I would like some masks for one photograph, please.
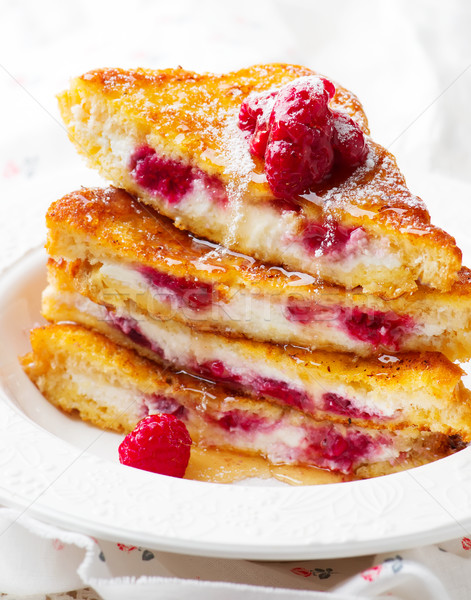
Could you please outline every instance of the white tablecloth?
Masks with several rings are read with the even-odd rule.
[[[24,0],[17,2],[2,0],[0,27],[0,181],[2,196],[0,203],[0,271],[45,237],[43,217],[49,202],[82,185],[101,184],[100,178],[84,166],[69,143],[59,119],[54,94],[66,86],[69,77],[99,66],[135,66],[156,67],[181,66],[198,70],[223,71],[256,63],[276,61],[301,63],[318,70],[356,92],[365,106],[374,138],[394,152],[411,188],[426,200],[435,222],[455,235],[470,263],[469,216],[454,208],[453,196],[471,197],[471,154],[468,140],[471,130],[469,100],[471,93],[471,6],[463,0],[382,0],[331,0],[240,0],[228,2],[203,0],[74,2]],[[100,596],[106,600],[158,598],[330,598],[395,597],[403,599],[468,599],[471,586],[471,535],[443,544],[380,556],[338,560],[269,563],[177,556],[150,549],[102,541],[45,525],[8,509],[0,509],[0,590],[9,598],[94,599]]]

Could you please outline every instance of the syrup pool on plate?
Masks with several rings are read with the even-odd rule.
[[[273,478],[279,481],[293,485],[317,485],[342,482],[348,480],[347,476],[314,467],[305,467],[289,465],[273,465],[260,456],[251,456],[232,452],[213,449],[206,449],[193,446],[189,463],[185,475],[185,479],[189,479],[215,483],[233,483],[247,479],[255,478],[260,479],[268,479]]]

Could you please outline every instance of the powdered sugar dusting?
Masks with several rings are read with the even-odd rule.
[[[234,245],[237,239],[238,226],[243,214],[242,206],[250,183],[252,179],[252,173],[255,166],[250,153],[245,133],[238,128],[238,115],[235,111],[226,115],[225,124],[222,130],[220,143],[221,153],[225,166],[224,173],[228,178],[226,189],[228,200],[228,208],[231,212],[231,223],[224,240],[224,246],[228,247]]]
[[[341,210],[356,216],[368,216],[376,218],[381,217],[381,220],[400,217],[405,219],[409,226],[419,228],[424,232],[429,230],[426,214],[426,209],[422,200],[410,192],[392,156],[374,143],[369,140],[368,145],[369,149],[366,161],[362,165],[355,169],[351,175],[336,185],[331,185],[317,192],[316,197],[312,198],[308,195],[303,196],[306,200],[313,201],[317,204],[323,203],[323,211],[326,217],[330,214],[335,215],[337,210]]]
[[[324,81],[321,77],[317,76],[304,76],[296,79],[296,83],[300,84],[307,87],[311,89],[313,95],[321,94],[324,90],[325,84],[324,86]]]
[[[355,130],[346,121],[338,120],[335,126],[336,132],[339,139],[340,143],[344,144],[351,138],[355,135]],[[342,113],[348,116],[348,113]]]

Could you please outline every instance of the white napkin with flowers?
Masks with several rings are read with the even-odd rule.
[[[275,562],[246,561],[177,555],[132,545],[98,540],[82,534],[65,531],[29,518],[12,509],[0,509],[0,580],[6,599],[65,600],[74,597],[84,600],[142,600],[191,598],[195,600],[257,600],[265,598],[279,598],[285,600],[344,600],[385,597],[412,600],[423,597],[432,600],[465,599],[471,584],[470,558],[471,540],[467,538],[427,548],[378,556],[336,560]],[[66,591],[80,589],[76,596],[72,596]],[[453,596],[446,591],[453,588]]]
[[[364,103],[374,138],[395,153],[412,189],[426,199],[434,220],[456,237],[469,264],[471,259],[467,216],[454,209],[453,196],[471,197],[471,155],[469,151],[471,72],[471,10],[466,0],[414,0],[357,0],[354,4],[345,0],[234,0],[226,2],[211,0],[134,1],[112,0],[65,3],[54,0],[24,0],[19,3],[3,2],[0,26],[0,128],[0,184],[3,192],[0,204],[0,271],[44,238],[43,216],[49,202],[81,185],[100,185],[99,176],[85,168],[67,139],[56,110],[54,94],[65,86],[69,77],[99,66],[183,67],[219,72],[255,63],[276,61],[302,63],[319,71],[355,91]],[[348,559],[268,563],[183,556],[93,538],[40,523],[23,512],[0,508],[0,597],[8,599],[67,600],[108,600],[160,598],[191,599],[333,598],[468,599],[471,586],[471,536],[433,546],[372,557]]]

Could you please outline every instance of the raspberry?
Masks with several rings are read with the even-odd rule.
[[[189,191],[193,183],[195,176],[191,167],[183,164],[179,161],[162,157],[158,155],[153,148],[146,146],[141,146],[131,155],[130,164],[131,173],[134,179],[138,184],[152,193],[161,195],[165,197],[169,203],[174,204],[179,202]]]
[[[259,93],[252,93],[242,103],[239,114],[239,128],[252,134],[250,141],[250,149],[251,153],[263,159],[264,157],[269,131],[269,118],[273,107],[274,101],[278,91],[267,91]]]
[[[183,477],[189,461],[192,441],[184,423],[171,414],[155,414],[142,419],[131,433],[126,436],[119,447],[119,459],[122,464],[164,475]]]
[[[412,318],[406,315],[399,315],[391,311],[385,312],[373,310],[366,312],[357,308],[353,308],[352,310],[344,309],[343,319],[345,328],[351,336],[357,339],[371,344],[377,347],[381,346],[398,351],[404,336],[415,326]]]
[[[268,183],[275,196],[285,198],[293,198],[298,195],[308,192],[315,184],[319,183],[330,173],[333,162],[333,152],[329,142],[324,138],[319,141],[315,152],[309,144],[282,142],[274,142],[269,144],[265,155],[265,171]]]
[[[344,437],[332,430],[325,437],[322,441],[321,444],[322,453],[326,458],[333,459],[338,457],[348,450],[348,443]]]
[[[144,266],[137,269],[146,279],[151,284],[158,289],[162,288],[167,289],[175,294],[178,303],[195,311],[204,310],[208,308],[212,304],[213,296],[213,286],[210,284],[192,280],[185,277],[178,277],[160,272],[148,266]]]
[[[254,383],[254,387],[259,394],[267,395],[280,400],[285,404],[290,405],[303,410],[309,407],[312,403],[308,395],[304,392],[294,388],[285,382],[271,378],[263,377],[258,377]]]
[[[239,115],[239,127],[251,134],[249,145],[251,154],[265,160],[265,171],[268,183],[275,196],[287,199],[291,199],[301,194],[308,192],[330,175],[335,163],[349,167],[356,166],[366,158],[367,148],[363,133],[357,124],[347,115],[330,109],[328,103],[335,93],[335,86],[328,80],[322,77],[313,76],[299,78],[287,84],[277,91],[269,91],[250,94],[242,103]]]
[[[308,223],[303,233],[303,240],[305,247],[314,252],[323,246],[323,252],[328,253],[341,252],[345,247],[351,237],[353,230],[331,221],[323,225],[313,222]]]
[[[239,114],[239,125],[240,129],[253,133],[255,130],[257,125],[257,121],[262,118],[265,112],[267,121],[272,109],[274,100],[279,91],[265,91],[258,93],[251,93],[242,103]]]
[[[212,361],[207,361],[198,365],[194,369],[198,373],[211,379],[222,380],[229,383],[238,383],[240,378],[240,377],[235,374],[228,369],[222,361],[218,360],[214,360]]]
[[[287,84],[280,90],[276,98],[270,118],[270,126],[272,131],[273,139],[283,139],[286,134],[291,135],[295,141],[301,141],[305,130],[304,126],[309,129],[316,129],[330,137],[332,133],[332,112],[328,106],[328,102],[331,96],[332,84],[326,87],[326,80],[319,77],[302,77]]]
[[[349,115],[340,112],[334,111],[334,115],[332,144],[334,148],[337,162],[341,163],[346,166],[353,167],[358,165],[366,159],[367,149],[365,138],[363,133],[358,125]]]
[[[357,419],[372,419],[372,414],[354,407],[351,400],[332,392],[328,392],[322,395],[322,399],[324,403],[324,410],[327,411]]]
[[[331,141],[333,126],[332,114],[328,106],[330,95],[323,79],[316,77],[305,77],[296,80],[283,87],[276,98],[270,119],[271,128],[265,156],[265,167],[267,180],[274,194],[283,197],[291,197],[306,192],[316,184],[321,182],[331,172],[334,156]]]

